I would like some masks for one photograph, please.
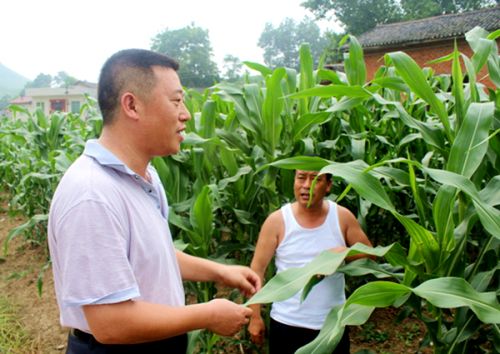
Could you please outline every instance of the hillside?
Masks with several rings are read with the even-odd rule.
[[[25,85],[28,79],[17,73],[8,68],[0,63],[0,97],[5,95],[18,96],[19,92]]]

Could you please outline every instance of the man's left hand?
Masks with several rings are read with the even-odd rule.
[[[221,272],[221,277],[220,281],[225,285],[230,287],[237,288],[247,297],[251,296],[261,289],[261,282],[260,278],[253,270],[248,267],[236,265],[225,265]]]

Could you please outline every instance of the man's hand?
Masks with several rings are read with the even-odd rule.
[[[247,298],[259,291],[261,287],[261,280],[259,276],[251,269],[247,267],[243,266],[229,265],[224,265],[221,271],[220,278],[220,282],[227,286],[239,289]]]
[[[265,331],[265,326],[263,318],[260,316],[252,316],[250,319],[249,326],[248,324],[248,329],[251,339],[252,342],[258,345],[262,345],[264,341]]]
[[[243,326],[247,324],[252,313],[251,309],[224,299],[214,299],[207,304],[211,307],[211,322],[207,328],[209,330],[217,334],[224,336],[231,336],[237,333]]]

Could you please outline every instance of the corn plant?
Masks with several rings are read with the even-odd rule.
[[[398,145],[398,153],[403,155],[384,154],[377,159],[358,159],[346,162],[307,157],[296,157],[273,162],[272,167],[309,169],[331,174],[347,186],[337,199],[341,200],[353,189],[365,203],[390,213],[403,227],[409,237],[407,250],[398,243],[372,249],[357,245],[338,255],[326,251],[302,269],[290,269],[275,276],[248,304],[284,300],[303,288],[305,297],[318,280],[317,275],[328,275],[338,271],[355,276],[371,274],[383,280],[372,281],[356,289],[342,306],[332,309],[318,337],[297,353],[328,353],[338,344],[346,325],[362,325],[376,307],[394,306],[407,308],[425,324],[428,330],[422,346],[432,345],[436,353],[467,353],[490,341],[492,351],[499,351],[500,306],[497,299],[500,226],[499,164],[498,155],[499,107],[496,90],[490,89],[489,97],[476,79],[478,71],[487,63],[490,75],[496,85],[499,71],[498,50],[495,42],[498,32],[489,34],[477,28],[466,35],[475,54],[470,59],[456,50],[449,56],[439,60],[452,60],[451,86],[446,80],[420,68],[410,57],[401,52],[386,54],[386,64],[371,83],[362,84],[363,67],[355,39],[351,37],[351,45],[357,54],[348,58],[351,62],[346,67],[349,84],[339,83],[298,92],[291,97],[301,98],[313,95],[327,96],[327,92],[343,89],[344,95],[327,110],[349,112],[369,108],[376,113],[373,118],[390,117],[397,129],[409,133],[396,139],[390,134],[385,139]],[[379,264],[367,259],[341,265],[347,255],[363,253],[384,257],[390,264]],[[394,202],[402,192],[415,200],[410,209],[399,210]],[[463,60],[469,82],[465,84],[459,58]],[[369,123],[365,127],[376,127],[378,123]],[[442,90],[451,87],[451,93]]]
[[[80,114],[55,112],[48,116],[38,110],[33,114],[21,107],[15,106],[10,106],[10,117],[0,117],[0,136],[2,140],[2,145],[0,149],[0,177],[2,178],[4,191],[11,195],[9,206],[12,211],[20,212],[29,218],[26,223],[10,231],[3,246],[6,252],[10,240],[18,235],[24,234],[28,242],[44,245],[46,233],[46,221],[51,197],[60,178],[69,166],[82,152],[85,141],[89,138],[97,136],[101,128],[101,118],[97,115],[95,102],[89,100],[87,104],[83,105]]]

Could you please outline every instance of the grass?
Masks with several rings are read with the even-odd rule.
[[[29,337],[16,315],[16,307],[4,297],[0,296],[0,353],[10,354],[19,353],[29,345]]]

